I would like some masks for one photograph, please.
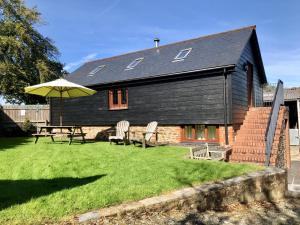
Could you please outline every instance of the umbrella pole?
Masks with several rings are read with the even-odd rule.
[[[60,126],[62,126],[62,92],[60,92]]]
[[[60,91],[60,126],[62,126],[62,104],[63,106],[62,97],[62,91]],[[62,128],[60,128],[60,135],[62,135]],[[62,143],[62,136],[60,136],[60,140]]]

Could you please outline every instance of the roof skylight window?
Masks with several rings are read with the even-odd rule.
[[[191,52],[192,48],[186,48],[188,49],[184,49],[179,52],[174,59],[173,62],[181,61],[185,59],[189,54]]]
[[[125,70],[130,70],[135,68],[144,58],[138,58],[136,59],[129,64],[126,68]]]
[[[99,65],[101,66],[97,66],[96,68],[89,72],[88,76],[92,76],[101,70],[106,66],[104,65]]]

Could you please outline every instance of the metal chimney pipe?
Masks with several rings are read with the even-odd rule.
[[[155,47],[158,48],[159,46],[160,39],[159,38],[155,38],[154,40],[155,44]]]

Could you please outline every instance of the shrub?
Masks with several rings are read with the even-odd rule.
[[[33,125],[29,119],[25,119],[25,121],[24,121],[22,126],[22,130],[28,134],[29,134],[34,130],[34,126]]]

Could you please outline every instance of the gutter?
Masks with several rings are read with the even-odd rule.
[[[176,75],[186,74],[198,72],[203,72],[216,70],[221,69],[225,69],[228,71],[227,69],[232,69],[237,65],[233,64],[230,64],[228,65],[214,67],[211,67],[203,69],[193,70],[184,71],[172,73],[157,75],[150,76],[143,78],[136,78],[118,81],[109,82],[103,83],[87,84],[83,84],[83,85],[88,87],[99,86],[106,85],[104,86],[111,85],[117,85],[121,83],[125,83],[138,81],[142,81],[150,79],[161,78],[169,78],[169,76]]]

